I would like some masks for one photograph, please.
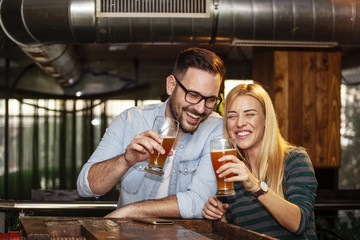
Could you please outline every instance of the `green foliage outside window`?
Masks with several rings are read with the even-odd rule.
[[[341,167],[339,171],[339,189],[360,189],[360,120],[360,86],[358,85],[356,86],[342,86],[342,111],[341,142]]]

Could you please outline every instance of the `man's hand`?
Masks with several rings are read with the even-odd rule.
[[[121,179],[124,175],[129,169],[131,167],[138,162],[144,161],[149,159],[149,155],[157,151],[164,155],[165,151],[161,145],[162,141],[162,137],[153,130],[149,130],[135,136],[134,138],[127,147],[125,154],[118,156],[108,160],[96,163],[92,165],[89,171],[88,178],[89,184],[91,189],[93,193],[100,195],[104,194],[111,190]]]
[[[138,162],[144,161],[148,159],[149,159],[149,155],[154,153],[156,151],[160,152],[161,154],[165,154],[165,149],[161,146],[162,140],[161,136],[154,131],[153,130],[149,130],[147,131],[142,133],[135,136],[134,138],[127,147],[124,156],[126,163],[130,166],[132,166]]]

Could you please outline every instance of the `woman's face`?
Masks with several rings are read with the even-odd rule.
[[[261,141],[263,137],[265,126],[265,115],[261,103],[255,98],[251,96],[246,95],[242,95],[235,98],[231,104],[226,114],[227,116],[226,120],[227,122],[227,129],[229,136],[235,139],[237,146],[241,149],[245,151],[258,151],[261,145]]]

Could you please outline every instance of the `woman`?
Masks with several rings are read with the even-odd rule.
[[[284,140],[279,131],[276,116],[272,102],[266,91],[258,84],[241,84],[231,90],[226,100],[224,122],[226,136],[235,139],[238,151],[239,159],[231,155],[222,157],[219,161],[232,160],[221,167],[216,172],[221,178],[233,172],[234,176],[224,180],[234,183],[236,195],[227,198],[227,203],[222,203],[218,199],[210,197],[203,208],[203,217],[211,220],[220,219],[226,214],[226,219],[231,223],[263,234],[282,239],[317,239],[315,231],[314,213],[313,209],[317,184],[313,168],[309,157],[303,148],[293,146]]]

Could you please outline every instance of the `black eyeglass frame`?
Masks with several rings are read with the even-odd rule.
[[[186,89],[186,87],[179,81],[175,75],[174,76],[173,74],[174,78],[180,87],[184,90],[185,94],[184,99],[185,97],[185,101],[191,104],[197,104],[203,100],[204,99],[205,99],[205,107],[209,109],[214,109],[218,107],[221,104],[222,100],[221,96],[213,97],[215,96],[207,97],[206,97],[195,91],[193,91]],[[194,103],[195,102],[189,102],[186,97],[187,97],[188,93],[193,93],[198,95],[201,96],[201,97],[198,102]],[[207,103],[207,99],[211,99],[212,98],[216,98],[218,102],[213,106],[215,107],[209,107],[206,105]]]

